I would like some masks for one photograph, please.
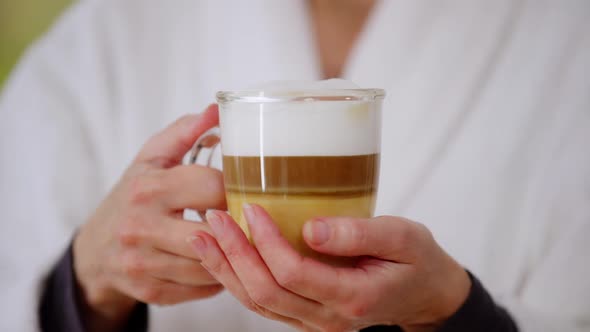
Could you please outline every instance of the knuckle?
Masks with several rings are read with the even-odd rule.
[[[196,120],[200,118],[200,115],[192,114],[186,114],[177,119],[170,127],[177,128],[187,128],[193,125]],[[192,135],[189,131],[183,130],[182,132],[184,133],[179,141],[179,143],[183,145],[183,149],[186,150],[190,149],[193,143],[194,143],[191,139]]]
[[[163,293],[161,288],[151,285],[153,286],[147,286],[142,289],[140,294],[141,300],[147,303],[156,304],[163,304],[162,299]]]
[[[253,312],[259,312],[259,308],[255,302],[251,299],[250,299],[243,301],[243,304],[246,308],[247,309]]]
[[[362,318],[367,314],[368,310],[368,306],[364,304],[361,303],[354,306],[351,306],[348,311],[349,311],[349,317],[353,318],[354,319],[358,319]]]
[[[277,316],[270,311],[264,308],[260,307],[259,306],[256,312],[260,315],[267,318],[275,320],[277,320]]]
[[[271,319],[273,318],[272,312],[262,307],[256,303],[253,299],[249,298],[241,302],[246,308],[246,309],[250,311]]]
[[[377,221],[389,225],[388,227],[389,231],[387,232],[391,237],[387,239],[391,245],[389,252],[404,255],[409,255],[406,257],[413,257],[416,251],[416,248],[420,247],[419,243],[427,242],[428,237],[432,237],[431,233],[425,225],[404,218],[392,217],[379,217]],[[385,239],[381,238],[382,243]]]
[[[225,202],[225,194],[224,181],[222,173],[218,170],[214,170],[213,174],[208,181],[207,189],[211,195],[212,199],[216,202]]]
[[[413,246],[416,238],[415,233],[415,227],[408,222],[403,222],[398,226],[396,239],[395,239],[398,250],[402,252],[406,252],[410,250]]]
[[[239,249],[234,246],[230,246],[230,247],[225,249],[225,255],[228,261],[231,262],[235,262],[240,260],[241,259],[242,253]]]
[[[135,212],[127,213],[123,218],[123,219],[115,229],[115,236],[121,246],[136,246],[145,240],[149,238],[149,221],[146,221],[139,213]]]
[[[364,318],[371,309],[371,305],[369,301],[363,300],[356,300],[344,306],[340,311],[342,317],[346,317],[350,319],[357,320]]]
[[[140,255],[128,253],[128,254],[121,256],[123,257],[122,268],[123,274],[128,277],[134,279],[141,277],[145,273],[146,269],[145,263],[143,259]]]
[[[133,246],[137,245],[140,241],[140,237],[137,231],[137,227],[135,227],[135,223],[134,218],[129,218],[119,226],[117,232],[116,236],[120,244],[124,246]]]
[[[214,276],[218,276],[223,274],[225,269],[224,263],[221,260],[217,259],[206,259],[202,261],[201,266],[208,272]]]
[[[272,306],[275,302],[275,297],[271,291],[264,290],[262,291],[257,291],[252,293],[251,296],[252,301],[259,306],[263,307],[267,307]]]
[[[141,205],[153,202],[154,200],[162,194],[163,190],[163,186],[162,182],[160,178],[154,175],[141,174],[136,176],[131,179],[128,192],[128,198],[130,203],[136,205]]]
[[[207,262],[203,261],[202,264],[205,269],[211,274],[214,276],[218,276],[222,274],[223,269],[220,263],[216,262]]]
[[[201,179],[202,183],[201,184],[204,188],[210,192],[215,195],[224,193],[224,186],[223,173],[219,170],[207,167],[200,166],[201,172],[203,172],[204,179]]]
[[[404,221],[396,225],[393,234],[392,243],[395,249],[394,251],[400,253],[405,253],[409,252],[414,244],[415,238],[415,228],[408,222]]]
[[[300,264],[296,262],[287,264],[280,268],[280,272],[277,272],[275,277],[278,284],[284,288],[291,289],[295,287],[301,283],[301,271]]]
[[[365,248],[368,241],[369,236],[367,228],[364,224],[365,223],[353,222],[348,223],[348,235],[350,243],[350,249],[354,251],[359,250]]]

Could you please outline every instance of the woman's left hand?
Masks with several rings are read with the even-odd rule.
[[[282,321],[303,330],[314,331],[350,331],[376,325],[399,325],[406,331],[433,331],[458,310],[468,295],[471,283],[466,271],[439,247],[425,226],[402,218],[387,216],[365,219],[339,217],[314,219],[305,224],[303,234],[308,246],[319,252],[336,256],[362,256],[354,267],[334,267],[300,255],[288,243],[264,209],[255,205],[246,205],[244,211],[256,247],[252,246],[238,225],[224,212],[214,211],[208,212],[208,221],[215,237],[203,231],[195,234],[193,245],[205,268],[246,307],[268,318]]]

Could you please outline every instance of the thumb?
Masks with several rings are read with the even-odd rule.
[[[186,115],[180,118],[166,128],[150,138],[144,145],[136,158],[136,162],[148,162],[160,167],[167,168],[179,164],[184,156],[198,138],[208,130],[214,127],[218,124],[218,108],[217,104],[210,104],[203,113]]]
[[[347,217],[319,218],[308,221],[303,228],[303,236],[307,244],[313,249],[319,252],[336,256],[370,256],[402,263],[410,263],[415,250],[420,244],[421,238],[420,234],[422,227],[417,223],[401,218],[387,216],[368,219],[351,218]]]

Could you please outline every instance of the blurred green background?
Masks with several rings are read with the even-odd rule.
[[[22,53],[30,43],[45,32],[59,13],[63,11],[72,0],[0,0],[0,90],[12,68],[17,62]]]

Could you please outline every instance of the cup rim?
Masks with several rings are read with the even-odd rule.
[[[232,102],[261,103],[292,102],[318,102],[341,101],[363,101],[368,102],[383,99],[386,94],[385,89],[369,88],[367,89],[308,89],[282,89],[272,90],[264,89],[242,90],[232,90],[218,91],[216,94],[216,101],[221,104]]]

